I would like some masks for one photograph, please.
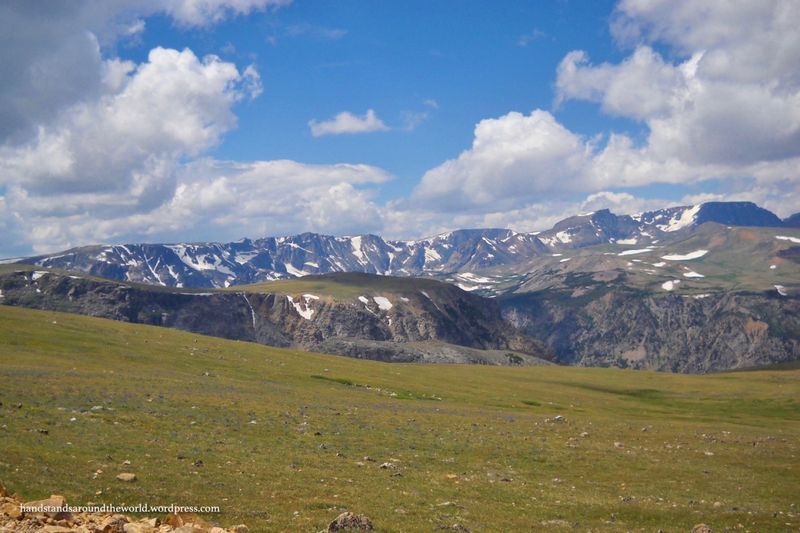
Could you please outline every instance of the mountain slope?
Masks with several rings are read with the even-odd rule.
[[[266,284],[227,291],[190,291],[116,282],[38,270],[18,270],[6,268],[6,273],[0,276],[0,303],[42,309],[66,311],[130,322],[164,326],[231,339],[248,340],[274,346],[293,347],[365,358],[376,358],[394,361],[473,362],[504,364],[542,364],[538,357],[549,353],[542,344],[519,333],[502,320],[500,310],[494,302],[467,293],[451,285],[431,280],[380,277],[363,274],[335,274],[284,283]],[[507,350],[509,355],[493,353],[480,354],[476,350]],[[437,342],[454,346],[445,349]]]
[[[507,320],[530,335],[547,343],[561,362],[582,365],[609,365],[696,373],[782,362],[800,359],[800,245],[796,230],[765,228],[737,228],[708,223],[681,238],[641,248],[621,245],[589,247],[532,264],[497,300]]]

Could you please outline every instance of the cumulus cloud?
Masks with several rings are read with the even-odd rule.
[[[286,5],[290,0],[76,0],[68,2],[53,2],[49,3],[14,1],[0,3],[0,32],[3,36],[3,45],[0,49],[0,62],[3,66],[3,76],[0,85],[0,141],[20,141],[36,134],[37,126],[62,110],[79,102],[93,101],[103,93],[103,47],[112,47],[121,40],[137,39],[146,27],[145,17],[160,13],[167,14],[180,26],[208,26],[228,17]]]
[[[225,132],[235,126],[237,119],[230,108],[235,102],[259,90],[258,75],[253,69],[239,72],[233,64],[220,61],[215,55],[200,60],[189,49],[180,51],[157,48],[149,52],[148,61],[140,65],[114,60],[107,61],[105,81],[109,91],[95,101],[78,103],[67,109],[52,123],[39,126],[36,138],[25,144],[0,147],[0,170],[7,181],[39,194],[98,192],[123,192],[140,197],[163,194],[164,179],[176,161],[183,156],[195,155],[215,144]]]
[[[672,158],[691,166],[715,165],[739,169],[748,165],[800,156],[800,36],[796,30],[800,17],[800,4],[791,0],[728,2],[723,1],[687,2],[624,0],[617,7],[613,25],[614,33],[621,42],[636,45],[632,55],[619,64],[591,65],[584,51],[572,51],[560,63],[556,85],[558,102],[575,99],[600,102],[605,112],[644,121],[650,130],[645,149],[640,155],[662,164]],[[682,58],[671,62],[652,49],[647,43],[660,43],[672,48]]]
[[[13,227],[25,231],[27,240],[36,252],[48,252],[84,243],[148,239],[158,241],[228,239],[238,236],[276,235],[305,230],[340,234],[379,230],[382,226],[381,208],[374,200],[375,186],[392,178],[385,171],[372,166],[347,164],[311,165],[285,160],[270,161],[236,162],[201,159],[174,169],[174,190],[149,209],[127,209],[114,200],[114,195],[85,194],[44,198],[32,195],[22,188],[13,187],[6,196],[13,209],[0,202],[0,216]],[[0,247],[11,250],[12,244],[4,234],[0,239]],[[85,209],[94,203],[103,204],[107,209]],[[6,210],[19,216],[6,216]]]
[[[366,113],[362,116],[355,115],[347,111],[338,113],[334,118],[324,121],[311,120],[308,124],[313,137],[318,137],[328,135],[353,134],[366,133],[378,131],[387,131],[390,129],[377,116],[373,109],[368,109]]]
[[[800,151],[800,44],[796,28],[800,21],[800,4],[791,0],[683,2],[660,0],[622,0],[613,16],[613,30],[618,41],[632,50],[622,62],[593,64],[585,51],[575,50],[565,55],[556,72],[556,108],[574,99],[597,103],[606,114],[631,119],[646,126],[646,138],[640,142],[623,133],[605,132],[596,137],[585,137],[568,130],[548,111],[536,110],[529,115],[512,113],[477,124],[471,149],[427,172],[411,197],[423,204],[447,210],[489,213],[500,207],[494,219],[515,218],[510,213],[527,209],[546,194],[550,203],[571,193],[607,191],[594,199],[614,205],[622,188],[631,190],[656,183],[681,185],[714,180],[722,183],[727,198],[750,197],[785,213],[791,209],[784,198],[798,190]],[[627,197],[626,204],[638,203]]]
[[[536,110],[528,115],[512,112],[499,118],[483,120],[476,125],[472,147],[459,155],[426,172],[412,196],[415,201],[448,210],[471,209],[491,205],[505,206],[530,200],[540,194],[555,191],[581,190],[587,177],[590,144],[563,126],[548,111]]]

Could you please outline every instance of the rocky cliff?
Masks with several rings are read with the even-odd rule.
[[[781,296],[776,290],[761,293],[737,292],[695,295],[655,294],[619,287],[615,289],[600,289],[587,293],[553,290],[512,295],[500,299],[505,319],[524,332],[545,342],[553,351],[560,362],[586,366],[615,366],[688,373],[698,373],[756,366],[800,359],[800,298]]]
[[[370,288],[370,280],[378,277],[361,274],[335,274],[321,278],[328,284],[348,286],[349,296],[304,292],[189,291],[123,283],[48,271],[16,270],[0,276],[0,303],[75,313],[131,322],[169,327],[232,339],[248,340],[279,347],[291,347],[360,357],[399,361],[479,362],[509,364],[540,363],[536,356],[546,356],[548,352],[541,342],[526,337],[503,321],[499,307],[493,301],[467,293],[451,285],[430,280],[401,279],[393,286],[378,284]],[[505,350],[519,353],[506,359],[492,355],[482,359],[474,350]],[[413,347],[404,345],[410,342],[422,343]],[[446,350],[436,343],[452,345]]]

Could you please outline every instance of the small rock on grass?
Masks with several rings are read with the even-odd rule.
[[[116,476],[118,480],[126,482],[131,482],[136,481],[137,477],[134,473],[121,473]]]
[[[703,523],[701,523],[696,525],[692,528],[691,533],[713,533],[713,531],[710,526],[707,525]]]
[[[370,519],[364,515],[357,515],[351,512],[346,512],[341,514],[333,521],[329,525],[327,531],[329,532],[346,531],[373,531],[373,525]]]

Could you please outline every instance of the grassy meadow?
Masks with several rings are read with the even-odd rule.
[[[0,305],[0,481],[27,500],[62,493],[69,503],[219,505],[223,513],[205,517],[225,525],[247,523],[253,531],[320,531],[344,509],[368,515],[379,531],[435,531],[462,526],[470,531],[686,531],[702,521],[719,531],[798,531],[800,521],[800,369],[690,376],[608,369],[557,367],[518,368],[453,365],[396,365],[278,349],[165,329]],[[134,472],[139,480],[128,484],[114,478],[119,472]]]

